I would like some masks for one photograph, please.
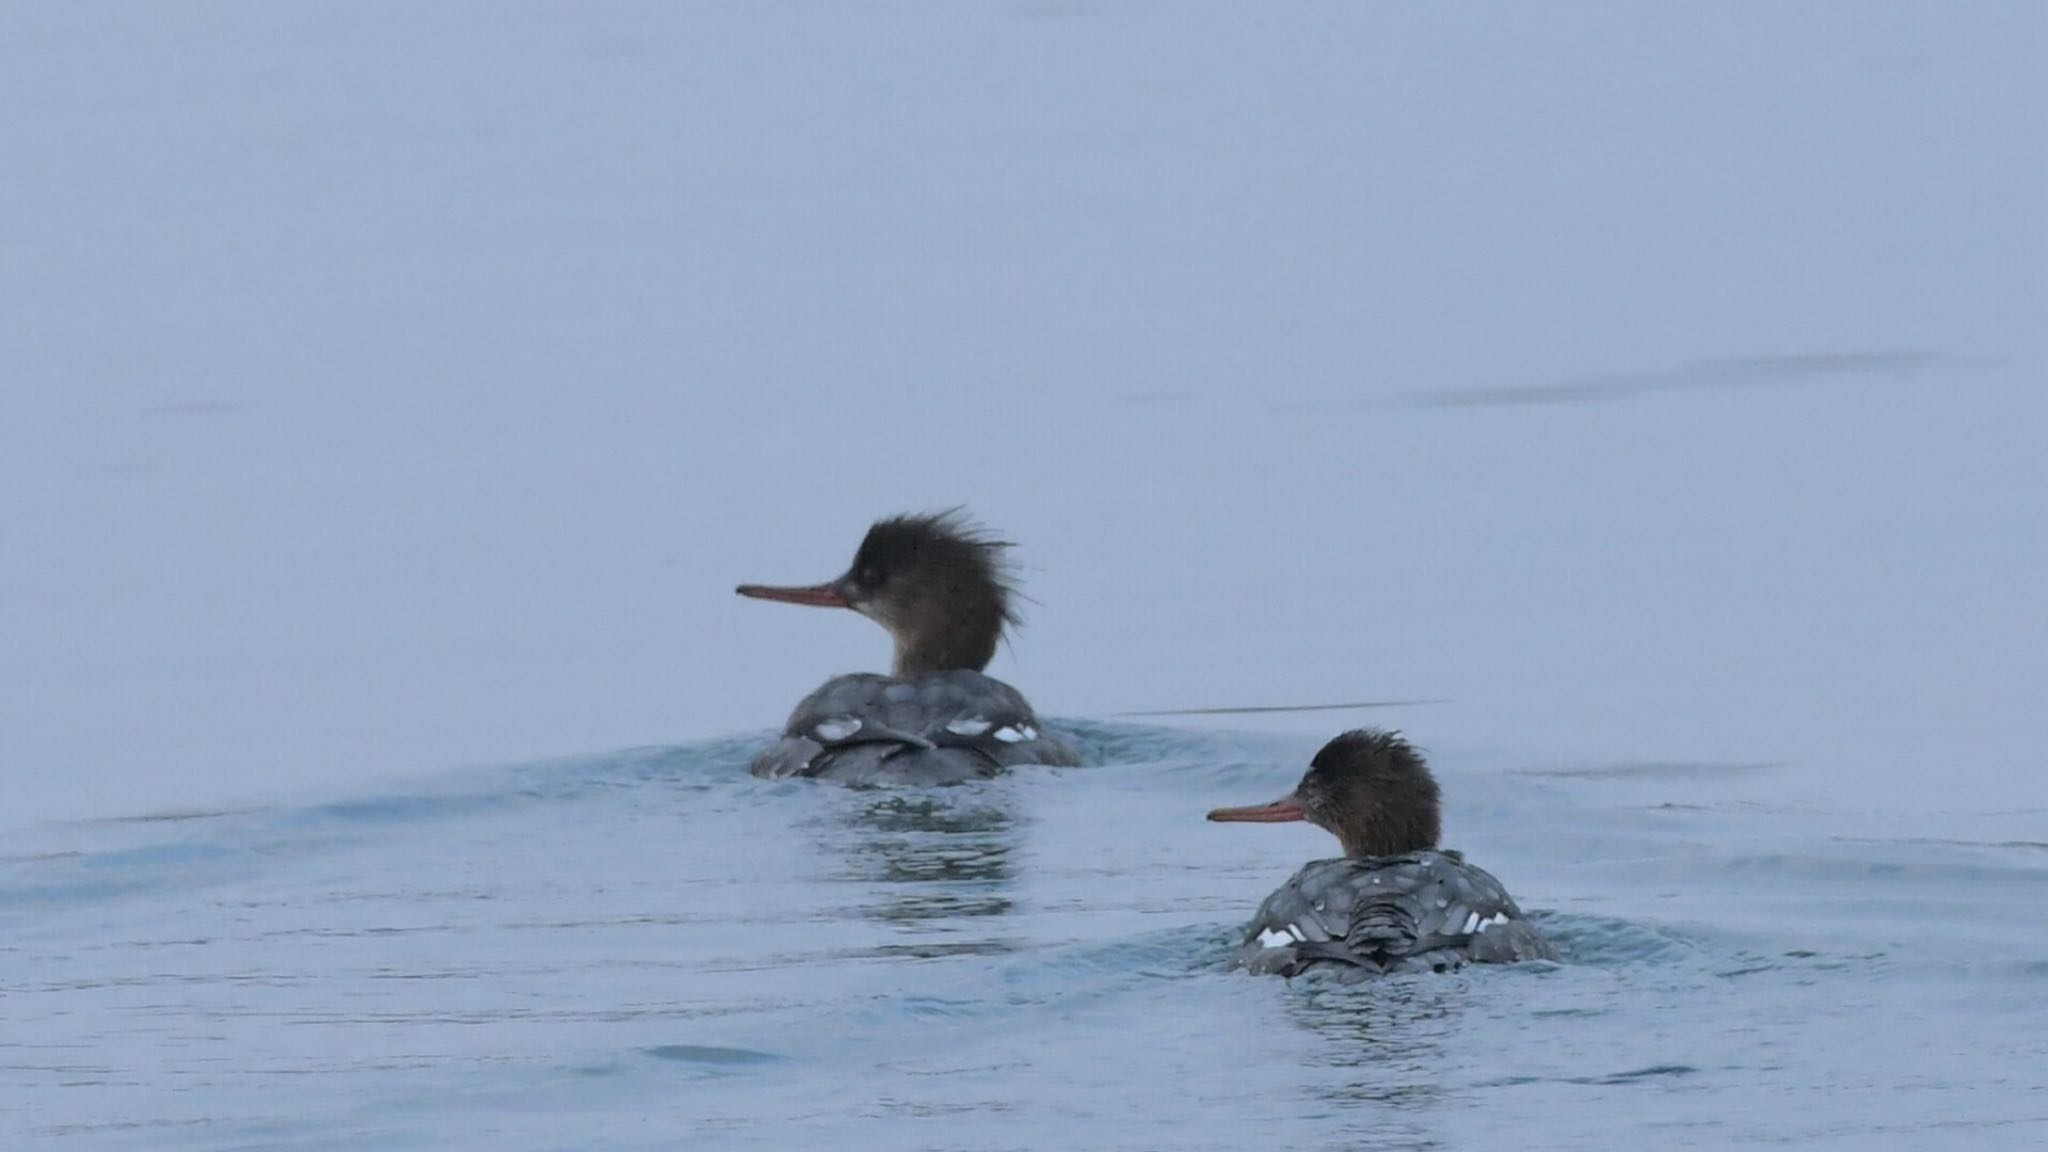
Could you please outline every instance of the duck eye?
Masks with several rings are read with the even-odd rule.
[[[873,565],[867,565],[858,570],[856,577],[859,584],[866,588],[878,588],[883,584],[886,578],[886,573],[878,567]]]

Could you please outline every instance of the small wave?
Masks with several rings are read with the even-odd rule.
[[[1727,859],[1720,867],[1726,873],[1810,883],[1857,885],[1880,879],[1889,885],[1924,885],[1969,892],[1987,887],[2033,887],[2048,885],[2048,866],[2030,849],[2005,845],[1942,843],[1927,841],[1839,840],[1831,847],[1801,851],[1744,854]]]
[[[667,791],[708,791],[724,780],[744,780],[745,755],[756,739],[735,737],[693,745],[633,749],[490,769],[463,769],[425,777],[413,791],[354,797],[298,805],[199,811],[173,811],[77,822],[65,828],[82,846],[59,852],[35,852],[0,860],[0,914],[56,911],[144,893],[204,887],[241,880],[333,849],[375,841],[400,830],[463,822],[532,805],[572,804],[629,788],[657,786]]]
[[[1644,1067],[1600,1075],[1546,1077],[1536,1076],[1513,1076],[1477,1081],[1472,1086],[1478,1088],[1511,1087],[1545,1083],[1553,1083],[1586,1086],[1621,1086],[1645,1081],[1660,1080],[1693,1075],[1699,1071],[1695,1066],[1681,1064],[1657,1064]]]
[[[664,1044],[642,1050],[646,1055],[660,1061],[713,1068],[728,1069],[783,1063],[787,1058],[774,1053],[744,1048],[691,1044]]]
[[[1519,774],[1532,776],[1583,779],[1716,779],[1734,775],[1746,775],[1784,768],[1784,764],[1775,762],[1659,761],[1630,761],[1626,762],[1525,768],[1516,770]]]
[[[1265,768],[1281,762],[1301,769],[1318,742],[1312,738],[1269,732],[1223,728],[1183,728],[1164,725],[1089,719],[1061,719],[1053,722],[1082,750],[1084,765],[1129,767],[1164,764],[1225,765],[1254,764]]]
[[[1626,919],[1536,910],[1528,916],[1558,948],[1566,963],[1606,967],[1622,965],[1667,963],[1699,955],[1707,948],[1701,939],[1667,926],[1640,923]]]

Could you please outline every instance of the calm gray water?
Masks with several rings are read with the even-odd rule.
[[[0,860],[0,1114],[8,1148],[838,1148],[1661,1147],[1933,1148],[2028,1144],[2047,1136],[2048,843],[1966,843],[1870,833],[1822,813],[1726,799],[1728,780],[1776,770],[1731,764],[1616,764],[1559,770],[1439,748],[1452,837],[1502,877],[1565,947],[1566,963],[1342,986],[1233,975],[1222,967],[1249,910],[1299,862],[1331,847],[1315,830],[1206,826],[1208,806],[1269,795],[1292,780],[1314,741],[1088,724],[1091,766],[951,789],[862,792],[745,777],[749,741],[650,749],[439,778],[416,790],[289,807],[99,823],[70,851]]]
[[[2048,695],[2048,5],[1801,2],[1257,6],[1076,0],[880,4],[211,0],[174,4],[0,3],[0,1148],[970,1148],[1815,1146],[1937,1148],[2045,1143],[2042,888],[2048,820],[2039,708]],[[860,619],[735,601],[734,583],[827,578],[878,515],[965,503],[1020,546],[1031,621],[994,665],[1048,714],[1088,718],[1092,766],[924,796],[759,784],[739,772],[751,739],[826,675],[881,663],[884,640]],[[1302,829],[1208,827],[1208,806],[1270,798],[1340,725],[1395,722],[1438,757],[1451,832],[1566,943],[1567,964],[1336,991],[1220,972],[1233,928],[1326,838]],[[1126,711],[1353,700],[1428,701],[1381,712],[1241,717],[1263,733],[1123,727]]]

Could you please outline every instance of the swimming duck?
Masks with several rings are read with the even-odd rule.
[[[1555,949],[1526,918],[1495,876],[1465,861],[1460,853],[1440,849],[1440,791],[1422,755],[1398,733],[1362,728],[1338,736],[1319,750],[1295,791],[1269,804],[1213,810],[1207,819],[1222,822],[1311,822],[1337,836],[1345,856],[1308,863],[1261,904],[1235,962],[1253,972],[1293,976],[1313,970],[1333,970],[1346,981],[1399,971],[1446,971],[1468,964],[1558,959]]]
[[[806,776],[852,784],[947,783],[988,776],[1021,764],[1075,765],[1080,759],[1071,746],[1042,727],[1027,700],[1015,688],[983,672],[1008,628],[1017,626],[1015,575],[1006,560],[1010,543],[995,538],[957,509],[939,514],[894,516],[872,524],[845,575],[813,586],[740,585],[741,596],[796,604],[852,609],[883,626],[895,642],[891,674],[856,673],[832,678],[797,704],[780,738],[756,756],[750,771],[767,778]]]

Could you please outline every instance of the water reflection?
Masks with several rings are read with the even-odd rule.
[[[844,878],[870,885],[877,898],[858,907],[859,915],[892,925],[913,938],[878,950],[885,953],[923,957],[964,954],[994,954],[1016,950],[1017,941],[993,933],[1015,910],[1015,861],[1020,832],[1007,797],[961,788],[920,795],[861,796],[844,816],[841,849],[845,863]]]
[[[1342,1118],[1352,1133],[1376,1148],[1433,1149],[1441,1146],[1439,1114],[1450,1101],[1443,1079],[1445,1039],[1455,1027],[1471,993],[1459,977],[1398,977],[1347,984],[1323,976],[1297,982],[1300,992],[1287,998],[1287,1014],[1314,1037],[1304,1056],[1306,1074],[1300,1081],[1311,1103],[1327,1107],[1333,1118]]]

